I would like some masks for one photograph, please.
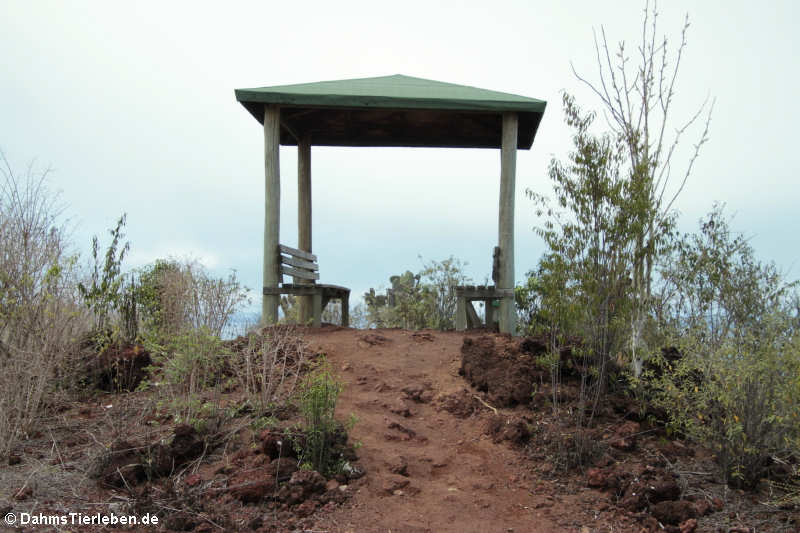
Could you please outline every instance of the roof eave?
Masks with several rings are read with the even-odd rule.
[[[460,99],[454,103],[452,99],[395,97],[381,96],[361,96],[330,94],[303,94],[279,92],[264,92],[252,89],[235,89],[237,101],[243,104],[250,102],[266,104],[318,107],[359,107],[368,108],[373,107],[403,109],[429,109],[463,111],[479,111],[500,112],[504,111],[515,112],[536,112],[543,113],[547,102],[538,100],[524,101],[488,100]]]
[[[546,107],[546,101],[522,102],[463,100],[456,105],[452,102],[439,99],[406,98],[388,97],[359,97],[336,95],[302,95],[277,92],[266,92],[244,89],[236,89],[236,98],[258,122],[263,124],[263,113],[264,105],[273,104],[287,107],[317,109],[391,109],[400,111],[423,110],[501,114],[505,112],[515,112],[520,114],[520,118],[527,117],[529,131],[520,130],[518,137],[518,149],[530,150]],[[387,146],[493,148],[499,147],[494,142],[487,142],[481,145],[411,144],[333,144],[330,146]]]

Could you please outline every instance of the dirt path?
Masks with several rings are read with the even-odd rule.
[[[355,494],[350,504],[328,517],[324,525],[332,532],[387,532],[398,533],[492,531],[541,532],[565,530],[562,526],[551,521],[543,510],[552,505],[552,497],[531,492],[532,481],[525,472],[525,460],[519,452],[501,444],[495,444],[484,432],[490,409],[479,404],[481,411],[461,419],[442,408],[442,401],[450,394],[467,394],[465,382],[458,374],[463,334],[454,333],[383,330],[365,332],[342,330],[321,335],[309,334],[308,341],[326,354],[346,386],[336,409],[340,418],[352,413],[359,419],[350,436],[363,444],[359,454],[368,474],[365,484]]]

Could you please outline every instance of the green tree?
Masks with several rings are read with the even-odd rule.
[[[301,386],[299,393],[299,405],[305,423],[304,432],[304,446],[300,453],[303,461],[308,463],[315,470],[324,474],[331,474],[335,472],[336,464],[336,458],[333,450],[337,433],[342,427],[334,418],[338,398],[343,386],[332,374],[329,367],[323,360],[320,366],[306,377]]]
[[[419,274],[423,284],[430,286],[433,291],[433,310],[430,327],[442,330],[454,329],[455,325],[456,296],[455,287],[469,283],[470,279],[463,271],[465,264],[458,259],[452,256],[442,261],[431,261],[424,264],[424,268]]]
[[[630,287],[629,274],[633,264],[636,233],[632,214],[639,206],[629,190],[630,181],[621,171],[623,152],[615,137],[608,134],[597,136],[589,132],[595,116],[591,113],[584,114],[569,95],[564,94],[563,101],[567,124],[574,129],[573,139],[574,147],[566,163],[554,158],[549,166],[549,174],[554,186],[556,209],[546,199],[529,190],[527,194],[537,202],[539,215],[547,214],[544,225],[536,230],[544,240],[548,250],[540,263],[536,284],[542,299],[542,316],[551,339],[551,350],[555,350],[559,339],[569,332],[580,335],[583,341],[579,350],[585,361],[592,362],[594,386],[590,395],[592,404],[596,404],[604,387],[610,360],[623,347],[630,304]]]

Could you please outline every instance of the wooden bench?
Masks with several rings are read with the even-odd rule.
[[[331,299],[339,299],[341,303],[341,312],[342,326],[349,327],[349,299],[350,289],[341,286],[315,283],[319,278],[317,258],[314,254],[279,244],[277,252],[282,275],[293,276],[294,283],[283,283],[278,287],[263,287],[263,295],[273,295],[290,294],[298,296],[310,296],[312,300],[312,309],[313,327],[320,327],[322,311]]]
[[[499,304],[501,299],[514,296],[514,289],[499,289],[494,286],[455,286],[456,300],[456,330],[461,331],[468,329],[481,328],[494,329],[495,302]],[[472,301],[483,301],[485,312],[485,324],[480,318],[472,305]]]
[[[495,285],[487,286],[469,286],[455,286],[456,302],[456,330],[461,331],[468,329],[485,328],[495,330],[495,307],[499,307],[500,302],[506,298],[514,299],[514,289],[500,289]],[[494,247],[493,251],[492,272],[492,279],[496,285],[500,279],[501,257],[501,247]],[[484,301],[485,323],[483,323],[472,305],[472,301]]]

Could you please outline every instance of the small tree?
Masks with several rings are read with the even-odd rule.
[[[303,461],[307,463],[315,470],[324,474],[331,474],[335,469],[333,447],[337,430],[342,426],[334,418],[338,398],[343,388],[341,383],[332,374],[329,368],[324,361],[313,373],[309,374],[301,385],[299,403],[302,415],[305,423],[304,432],[304,445],[300,453]]]
[[[463,270],[465,264],[452,256],[440,262],[434,261],[424,264],[424,268],[419,274],[424,283],[432,287],[434,295],[434,309],[431,327],[442,330],[454,329],[457,298],[455,292],[455,286],[467,284],[470,280]]]
[[[651,305],[653,269],[667,241],[672,222],[672,207],[687,181],[703,144],[708,140],[708,129],[713,108],[707,99],[688,120],[674,128],[671,123],[676,83],[689,27],[688,14],[681,32],[680,43],[672,56],[668,36],[658,39],[657,10],[647,3],[645,7],[640,42],[636,51],[637,61],[632,61],[622,40],[612,56],[603,27],[599,40],[595,33],[595,43],[599,80],[593,83],[572,70],[601,100],[603,113],[617,141],[624,148],[629,178],[626,183],[627,193],[638,208],[630,214],[630,227],[636,233],[632,251],[632,267],[630,272],[632,312],[629,319],[629,348],[635,374],[640,374],[642,354],[646,352],[643,335]],[[704,126],[675,188],[670,185],[672,169],[676,167],[673,156],[684,135],[707,110]]]
[[[575,130],[573,137],[575,147],[566,163],[553,158],[549,170],[556,197],[556,204],[567,212],[554,209],[546,199],[528,190],[527,194],[537,202],[539,215],[547,214],[543,227],[536,229],[549,249],[540,264],[537,288],[541,293],[543,310],[539,313],[545,322],[552,350],[557,350],[561,338],[568,332],[582,337],[581,356],[596,372],[592,379],[593,388],[587,399],[595,406],[605,385],[608,364],[612,356],[620,350],[624,341],[623,330],[629,308],[629,275],[637,229],[630,223],[637,209],[643,209],[629,193],[630,182],[620,172],[622,157],[621,147],[611,135],[596,136],[589,132],[594,119],[594,114],[583,114],[571,96],[565,94],[563,98],[567,124]]]
[[[120,247],[120,241],[124,236],[122,230],[126,222],[126,214],[122,214],[114,229],[109,230],[112,240],[105,254],[102,264],[99,255],[99,241],[97,235],[92,238],[92,252],[93,268],[91,274],[91,284],[88,286],[81,282],[77,286],[78,290],[86,305],[93,313],[95,322],[95,329],[99,331],[106,329],[109,314],[113,311],[118,309],[121,303],[123,278],[121,271],[121,266],[125,256],[130,248],[130,242],[126,243]]]
[[[553,411],[557,417],[558,409],[559,392],[561,381],[561,352],[572,344],[575,332],[579,330],[579,323],[582,311],[577,293],[579,286],[571,277],[573,273],[566,265],[563,256],[557,253],[551,253],[544,256],[540,261],[538,270],[528,272],[526,285],[516,288],[515,295],[518,310],[523,314],[520,324],[524,326],[528,335],[544,335],[547,340],[547,354],[538,362],[550,370]]]

